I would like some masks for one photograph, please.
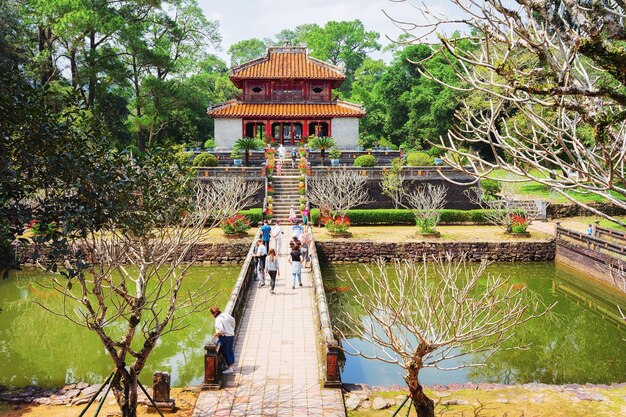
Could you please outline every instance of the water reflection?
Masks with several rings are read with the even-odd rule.
[[[0,283],[0,305],[3,310],[0,314],[0,385],[11,386],[22,386],[34,384],[46,387],[57,387],[73,381],[101,382],[111,371],[112,363],[95,333],[45,311],[31,301],[37,299],[45,305],[60,306],[61,298],[59,294],[40,286],[36,282],[48,279],[44,273],[33,269],[18,272]],[[188,327],[178,332],[171,333],[160,339],[141,375],[142,383],[151,384],[152,374],[157,370],[171,372],[173,387],[201,383],[203,371],[203,345],[211,336],[214,322],[208,313],[198,313],[185,318]],[[220,295],[215,300],[215,304],[225,304],[239,271],[237,266],[228,267],[192,267],[183,287],[183,291],[192,290],[201,285],[209,274],[213,274],[215,286]]]
[[[549,263],[519,264],[494,264],[489,267],[489,272],[511,276],[511,285],[524,285],[528,287],[527,296],[541,299],[545,304],[557,303],[550,315],[529,322],[518,328],[508,347],[520,344],[530,346],[526,351],[514,350],[498,352],[491,357],[486,366],[455,371],[440,371],[426,368],[421,374],[423,382],[427,384],[446,384],[454,382],[487,382],[516,383],[539,382],[555,384],[572,383],[608,383],[625,381],[626,374],[626,328],[619,315],[617,305],[626,306],[626,296],[610,288],[602,286]],[[343,382],[366,383],[376,385],[403,384],[403,371],[398,366],[347,356],[342,375]],[[346,285],[345,278],[349,273],[355,276],[358,265],[337,265],[326,268],[323,273],[326,283],[333,324],[340,325],[342,312],[349,311],[354,315],[362,314],[352,297],[353,291],[333,291],[339,287]],[[352,333],[349,340],[355,347],[371,353],[373,348]],[[469,363],[481,359],[476,355],[471,355],[459,362]]]

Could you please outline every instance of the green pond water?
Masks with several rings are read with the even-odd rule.
[[[83,381],[93,383],[102,381],[112,370],[112,363],[95,333],[72,323],[66,319],[51,314],[32,301],[36,300],[45,305],[58,306],[61,299],[61,295],[38,284],[47,282],[50,276],[38,270],[24,270],[12,273],[8,280],[0,280],[0,379],[0,385],[18,387],[32,384],[47,387],[58,387],[70,382]],[[141,375],[141,382],[151,385],[153,371],[170,371],[173,387],[201,383],[203,375],[203,346],[213,336],[213,319],[207,311],[194,314],[184,319],[188,327],[182,330],[168,334],[159,341]],[[223,306],[228,298],[240,270],[239,266],[192,267],[183,285],[183,291],[198,288],[210,274],[217,295],[210,303]]]
[[[539,263],[493,264],[488,267],[489,272],[510,276],[512,285],[527,285],[527,296],[541,298],[546,305],[558,302],[550,314],[529,322],[517,329],[509,345],[517,343],[530,344],[529,349],[524,351],[505,351],[494,354],[484,367],[470,368],[454,371],[444,371],[428,368],[419,373],[424,384],[443,384],[469,382],[516,383],[538,382],[551,384],[584,383],[606,384],[626,381],[626,324],[619,315],[618,305],[626,312],[626,296],[613,288],[593,281],[552,263]],[[377,385],[403,384],[403,371],[399,366],[347,355],[342,371],[343,382]],[[346,310],[359,315],[354,300],[354,291],[339,292],[327,291],[331,315],[335,324]],[[362,266],[342,264],[322,268],[326,288],[349,287],[346,278],[349,272],[353,277]],[[356,336],[348,339],[354,346],[366,352],[373,352],[372,348]],[[478,358],[471,356],[444,364],[450,366],[471,362]]]

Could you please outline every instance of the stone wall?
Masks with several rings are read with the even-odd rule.
[[[230,264],[241,264],[245,260],[251,242],[251,238],[243,238],[232,242],[218,243],[204,243],[198,244],[192,248],[185,258],[186,261],[192,261],[205,265]],[[34,263],[33,259],[34,247],[32,246],[23,247],[18,250],[18,257],[21,264],[29,266]]]
[[[358,146],[359,128],[359,118],[353,117],[336,117],[331,120],[331,128],[332,136],[336,143],[337,148],[342,149],[353,149]]]
[[[434,241],[393,243],[389,242],[360,242],[343,239],[339,239],[331,241],[317,241],[316,245],[320,262],[371,262],[380,257],[386,260],[403,259],[424,256],[431,257],[435,255],[450,253],[456,257],[465,253],[471,261],[478,261],[483,259],[502,262],[527,261],[549,261],[555,258],[556,245],[554,241],[484,242],[440,242]]]
[[[550,204],[547,209],[547,214],[548,218],[555,219],[578,216],[591,216],[596,214],[576,204]],[[607,203],[593,203],[588,205],[604,213],[613,216],[626,215],[626,210],[620,207]]]

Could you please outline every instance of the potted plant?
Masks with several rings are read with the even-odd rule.
[[[210,152],[214,151],[214,150],[216,146],[215,141],[213,138],[210,138],[205,141],[204,146],[207,151]]]
[[[264,147],[264,143],[258,139],[245,137],[237,140],[233,149],[237,149],[238,151],[243,152],[244,158],[244,166],[248,167],[250,151],[260,150]]]
[[[331,165],[334,166],[339,166],[340,164],[341,151],[334,147],[329,151],[329,156],[331,159]]]
[[[510,232],[509,232],[512,236],[519,237],[529,237],[530,234],[527,229],[529,222],[527,218],[522,215],[515,214],[511,216]]]
[[[343,237],[345,238],[350,237],[353,235],[347,231],[350,226],[350,221],[347,215],[342,216],[338,215],[333,218],[329,218],[325,219],[325,227],[328,231],[331,237]]]
[[[247,232],[250,228],[250,221],[247,217],[240,214],[236,214],[220,222],[220,227],[228,238],[236,238],[243,237],[247,236]]]
[[[237,150],[238,149],[233,149],[231,153],[231,157],[233,160],[233,165],[236,166],[243,166],[241,156],[242,155],[241,151]]]
[[[316,137],[309,143],[314,149],[318,149],[321,153],[322,165],[323,167],[325,164],[325,151],[335,146],[335,140],[331,137]]]

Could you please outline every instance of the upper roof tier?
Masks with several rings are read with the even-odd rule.
[[[275,47],[269,47],[265,56],[253,60],[232,68],[230,78],[240,88],[243,80],[264,79],[268,80],[275,79],[304,79],[327,80],[334,81],[335,88],[346,78],[341,68],[317,59],[308,56],[306,47],[298,46],[277,46]]]

